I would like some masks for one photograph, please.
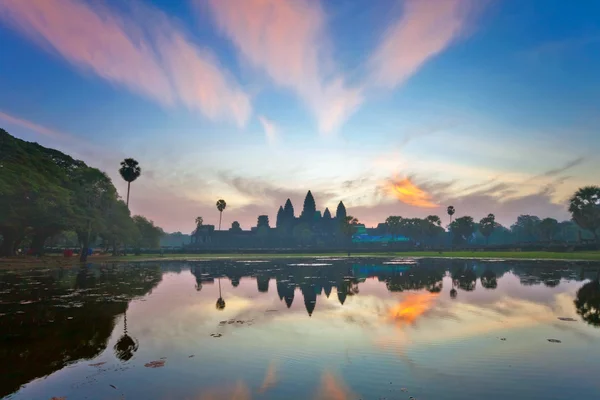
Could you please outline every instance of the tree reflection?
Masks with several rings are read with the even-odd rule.
[[[462,267],[454,267],[451,273],[452,280],[454,286],[466,291],[471,291],[475,290],[476,286],[477,276],[473,267],[466,265]]]
[[[481,276],[480,280],[483,287],[487,289],[496,289],[497,287],[497,276],[495,272],[490,269],[486,269],[482,275]]]
[[[582,286],[577,292],[575,301],[574,301],[577,313],[581,316],[584,321],[593,326],[600,327],[600,279],[597,279]]]

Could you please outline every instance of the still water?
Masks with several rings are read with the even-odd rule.
[[[600,399],[600,287],[598,280],[599,265],[538,262],[518,263],[445,260],[305,259],[296,261],[219,261],[94,265],[81,269],[0,271],[0,397],[11,399],[188,399],[192,400],[307,399]]]

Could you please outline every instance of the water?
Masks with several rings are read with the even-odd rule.
[[[0,271],[0,396],[12,399],[188,399],[193,400],[308,399],[532,399],[600,398],[600,328],[600,285],[596,282],[600,265],[538,262],[520,263],[437,260],[302,260],[289,261],[239,261],[171,262],[130,265],[93,265],[85,269]]]

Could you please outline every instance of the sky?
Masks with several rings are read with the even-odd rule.
[[[575,4],[561,0],[326,0],[154,0],[150,1],[0,0],[0,126],[14,136],[64,151],[108,173],[123,198],[127,187],[118,174],[119,162],[128,156],[139,160],[143,175],[131,185],[131,213],[144,215],[169,232],[191,232],[197,215],[209,224],[218,224],[217,199],[227,200],[222,227],[227,228],[236,219],[245,230],[255,225],[258,214],[268,214],[273,227],[278,207],[290,197],[299,215],[305,194],[310,188],[321,211],[343,201],[349,213],[371,227],[389,216],[418,217],[437,214],[447,223],[446,206],[454,205],[457,217],[469,215],[478,220],[490,212],[507,227],[522,213],[568,220],[566,202],[578,187],[599,183],[600,156],[600,1],[580,0]]]

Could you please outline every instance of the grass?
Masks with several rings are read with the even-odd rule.
[[[352,257],[384,257],[388,258],[397,257],[442,258],[484,259],[529,260],[539,259],[543,260],[572,261],[600,261],[600,251],[572,252],[551,252],[537,251],[521,252],[499,251],[479,251],[415,252],[388,252],[362,253],[352,254]],[[232,259],[282,259],[328,257],[345,257],[346,253],[282,254],[243,254],[169,254],[162,256],[155,254],[151,254],[119,256],[90,256],[87,261],[91,263],[114,262],[131,262],[154,261],[183,260]],[[67,258],[57,256],[33,257],[0,258],[0,269],[28,268],[37,267],[66,267],[79,265],[77,257]]]

